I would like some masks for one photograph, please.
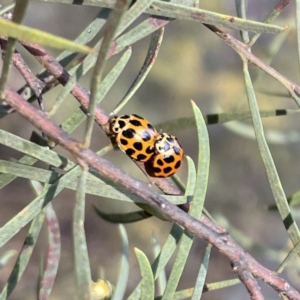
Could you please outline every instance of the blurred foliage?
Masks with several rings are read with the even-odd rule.
[[[60,87],[50,75],[51,88],[42,91],[42,105],[36,92],[20,74],[16,66],[3,68],[1,83],[10,85],[27,100],[45,110],[54,122],[82,142],[91,132],[90,147],[133,176],[145,181],[137,167],[120,151],[114,151],[104,133],[90,120],[88,134],[85,125],[88,115],[70,95],[71,90],[77,82],[92,90],[92,100],[107,112],[136,113],[150,120],[158,130],[162,129],[177,135],[187,155],[185,166],[178,172],[178,184],[186,193],[182,196],[165,196],[171,203],[180,204],[193,200],[191,214],[199,219],[205,199],[205,209],[249,252],[272,269],[286,272],[282,275],[299,288],[299,232],[297,224],[298,217],[299,171],[296,163],[300,157],[299,146],[297,95],[290,95],[278,81],[264,73],[253,64],[241,60],[224,42],[201,24],[196,16],[203,13],[203,22],[224,28],[234,37],[253,44],[251,51],[292,81],[299,81],[299,16],[295,14],[295,3],[291,3],[282,11],[273,9],[279,1],[250,1],[236,0],[235,2],[178,0],[151,4],[149,0],[137,0],[130,8],[118,13],[109,0],[83,1],[82,5],[76,5],[70,0],[49,0],[30,1],[27,9],[23,5],[24,23],[19,15],[14,17],[13,1],[3,0],[0,34],[12,39],[11,50],[16,49],[27,63],[30,70],[42,80],[49,75],[16,40],[20,39],[66,50],[47,49],[73,76],[65,87]],[[34,128],[22,119],[3,101],[0,107],[0,146],[1,226],[0,230],[1,258],[1,299],[6,299],[11,292],[11,299],[33,299],[36,286],[40,297],[54,299],[74,298],[77,285],[81,298],[92,299],[141,299],[153,299],[153,294],[158,299],[242,299],[246,291],[238,285],[239,280],[234,278],[223,257],[211,250],[211,246],[195,239],[180,227],[149,216],[148,212],[137,210],[134,203],[140,200],[114,183],[107,183],[93,170],[83,170],[74,163],[71,155],[38,133],[31,134]],[[11,55],[3,52],[3,66],[11,66]],[[44,255],[45,269],[38,270],[40,252]],[[266,298],[274,298],[274,293],[263,286],[262,290]],[[118,54],[108,59],[112,41]],[[172,19],[149,18],[148,12]],[[96,52],[100,54],[79,55],[75,51]],[[131,223],[118,230],[114,223]],[[158,237],[153,245],[151,238],[154,231]],[[47,280],[56,278],[53,288]],[[91,107],[89,117],[92,121],[94,111]],[[164,29],[152,25],[161,23]],[[290,27],[283,31],[285,24]],[[47,224],[43,229],[44,218]]]

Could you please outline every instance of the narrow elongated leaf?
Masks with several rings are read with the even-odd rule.
[[[33,180],[40,181],[40,178],[43,178],[42,182],[52,183],[58,179],[58,174],[54,172],[49,171],[34,167],[24,165],[17,163],[0,160],[0,172],[3,173],[12,174],[21,177]]]
[[[203,288],[208,269],[209,260],[212,246],[210,245],[212,244],[208,244],[205,251],[203,259],[201,263],[200,269],[198,274],[195,286],[191,300],[196,300],[201,299],[202,294],[203,292]]]
[[[173,254],[180,239],[183,232],[183,228],[176,224],[173,224],[169,235],[160,253],[156,258],[152,265],[153,274],[155,279],[157,279],[159,275],[163,272],[166,265]],[[187,185],[185,193],[185,196],[188,202],[195,189],[196,179],[195,181],[196,175],[196,171],[194,163],[190,157],[186,157],[188,166],[188,178]],[[141,294],[140,283],[134,290],[129,297],[128,300],[132,300],[139,299]],[[164,197],[169,197],[164,195]]]
[[[224,288],[235,285],[241,283],[239,279],[229,279],[231,280],[227,280],[213,283],[207,284],[205,284],[203,289],[203,293],[206,292],[213,290],[217,290],[223,288]],[[187,288],[189,289],[182,290],[175,293],[173,300],[181,300],[186,299],[191,297],[194,291],[194,288]],[[161,300],[162,298],[160,295],[159,297],[155,297],[155,300]]]
[[[160,29],[153,33],[151,39],[150,45],[147,54],[146,58],[140,71],[136,78],[128,90],[125,95],[119,103],[114,110],[113,114],[118,114],[118,113],[126,104],[131,98],[137,90],[141,85],[150,71],[155,61],[159,51],[162,41],[164,32],[164,28],[160,28]]]
[[[146,300],[153,300],[154,298],[154,279],[150,263],[146,256],[142,251],[137,248],[134,248],[135,253],[138,261],[141,273],[142,278],[141,283],[141,299]]]
[[[0,80],[0,99],[4,100],[5,98],[5,88],[9,73],[13,53],[15,48],[15,44],[16,40],[13,38],[9,37],[6,46],[5,51],[5,55],[2,68],[2,72]],[[30,0],[16,0],[16,4],[14,10],[12,20],[13,23],[17,24],[21,23],[23,19],[26,12],[29,1]]]
[[[300,141],[300,135],[295,132],[280,132],[275,130],[267,129],[269,130],[265,130],[265,137],[268,143],[276,144],[281,145],[285,145],[291,143],[299,143]],[[255,139],[255,133],[253,127],[253,126],[239,122],[235,121],[224,125],[227,129],[234,133],[249,139]]]
[[[143,210],[124,214],[111,214],[105,213],[98,208],[98,207],[94,205],[94,208],[96,212],[100,217],[109,222],[114,223],[119,223],[123,224],[136,222],[141,221],[153,216]]]
[[[0,35],[9,37],[13,37],[13,38],[31,43],[37,43],[42,45],[60,49],[67,49],[71,51],[87,53],[95,53],[95,50],[89,47],[78,44],[74,42],[55,35],[36,29],[26,26],[17,24],[7,20],[0,18]]]
[[[300,240],[292,249],[285,258],[282,262],[278,268],[276,272],[279,273],[281,273],[289,263],[296,259],[297,255],[299,255],[300,251]]]
[[[85,212],[85,191],[87,175],[87,171],[88,167],[84,166],[78,183],[78,187],[76,195],[76,200],[73,213],[73,232],[74,254],[74,260],[76,281],[77,295],[78,299],[92,299],[92,283],[90,266],[87,246],[85,232],[84,228]]]
[[[152,269],[155,280],[164,269],[169,260],[173,254],[180,239],[181,235],[183,231],[183,228],[176,224],[174,224],[171,229],[170,234],[169,234],[160,254],[155,260],[152,265]],[[141,298],[141,283],[138,284],[138,285],[133,291],[128,298],[128,300],[142,299]]]
[[[14,180],[19,175],[18,171],[16,170],[17,172],[15,173],[10,172],[9,174],[0,174],[0,190]],[[24,156],[18,160],[18,163],[28,165],[32,165],[38,160],[34,158],[26,155]],[[42,182],[47,182],[47,180],[42,180]],[[1,164],[0,167],[1,169]],[[2,170],[1,172],[3,172]],[[32,179],[31,177],[30,179]]]
[[[130,48],[126,49],[126,50],[122,56],[116,64],[110,71],[104,79],[101,84],[97,92],[97,104],[100,104],[101,102],[107,94],[109,90],[113,87],[114,84],[121,74],[123,70],[127,64],[131,56],[132,52],[131,46]]]
[[[266,169],[267,174],[271,189],[279,212],[283,223],[294,246],[299,242],[300,238],[299,228],[295,222],[292,215],[279,177],[271,154],[264,135],[264,131],[261,119],[259,113],[259,111],[250,75],[248,69],[248,61],[243,60],[243,68],[245,80],[246,89],[247,93],[249,106],[251,113],[255,132],[258,145],[263,162]]]
[[[197,219],[199,219],[201,215],[204,204],[206,193],[208,181],[209,167],[210,156],[209,139],[205,122],[200,110],[192,100],[192,105],[194,111],[197,129],[199,150],[198,151],[198,161],[196,181],[192,204],[189,214]],[[192,245],[194,237],[188,231],[184,231],[181,238],[179,247],[177,255],[165,290],[162,299],[165,300],[169,299],[173,299],[178,284]]]
[[[55,212],[51,203],[49,203],[45,208],[47,228],[48,230],[48,244],[49,242],[48,252],[46,256],[46,266],[42,277],[40,281],[39,299],[49,299],[54,283],[56,277],[60,259],[61,245],[61,241],[59,225],[57,217]]]
[[[0,9],[0,15],[1,15],[7,12],[15,7],[15,3],[11,3],[11,4],[5,6]]]
[[[158,1],[154,1],[153,3],[145,12],[152,15],[161,16],[165,17],[178,19],[183,20],[195,21],[208,24],[241,30],[256,32],[263,32],[276,34],[284,30],[284,28],[278,26],[265,24],[263,23],[253,21],[245,20],[228,15],[224,15],[202,9],[194,8],[177,4],[182,2],[180,1],[168,2]],[[105,0],[85,0],[79,3],[82,5],[93,5],[97,6],[102,7],[112,8],[116,1],[109,2]],[[65,3],[74,4],[73,0],[60,0],[59,3]],[[38,0],[41,2],[57,2],[57,0]],[[194,0],[193,2],[190,4],[194,4]]]
[[[206,124],[209,125],[220,124],[229,122],[234,121],[239,121],[246,120],[251,118],[251,112],[234,112],[232,113],[227,113],[211,114],[203,115]],[[155,127],[167,132],[173,131],[177,131],[195,127],[196,125],[194,117],[186,117],[172,120],[156,124]],[[280,116],[284,116],[296,114],[300,113],[300,109],[278,109],[276,110],[261,110],[260,115],[262,118]]]
[[[4,266],[8,263],[9,260],[18,254],[19,253],[15,250],[10,250],[6,251],[2,256],[1,254],[0,261],[0,271],[2,270]]]
[[[128,239],[125,228],[123,225],[119,225],[119,231],[121,236],[122,244],[122,255],[120,267],[119,275],[114,294],[113,295],[112,300],[124,299],[124,296],[126,289],[129,273],[129,244]]]
[[[0,143],[11,148],[21,152],[38,159],[56,167],[61,167],[66,170],[70,170],[76,164],[61,156],[55,152],[35,144],[22,138],[12,134],[0,129]]]
[[[19,254],[19,256],[9,277],[0,295],[1,300],[7,299],[14,289],[18,282],[21,278],[26,267],[27,267],[28,263],[33,251],[45,217],[45,213],[46,212],[42,211],[34,218],[30,227],[23,246]]]
[[[195,21],[207,24],[240,30],[248,31],[253,32],[263,32],[270,33],[274,34],[279,33],[285,29],[285,28],[274,25],[270,25],[259,22],[249,20],[245,20],[233,16],[221,14],[197,8],[194,8],[172,3],[167,2],[155,1],[151,7],[146,11],[154,15],[162,16],[172,18],[191,21]]]
[[[50,185],[36,198],[28,205],[4,225],[0,229],[0,248],[9,240],[14,236],[35,217],[39,214],[44,207],[57,195],[72,181],[79,176],[80,172],[80,168],[75,168],[70,171],[56,182],[54,184]]]
[[[162,270],[158,276],[157,279],[157,290],[158,294],[162,294],[165,289],[167,280],[166,278],[166,274],[165,270]],[[154,232],[152,235],[152,241],[154,258],[157,258],[159,255],[161,251],[161,248],[158,240]]]
[[[164,18],[162,19],[158,19],[154,17],[149,17],[148,19],[142,22],[124,34],[119,37],[115,42],[116,46],[114,50],[114,54],[116,54],[123,50],[124,48],[129,46],[146,37],[165,25],[169,23],[169,20]]]

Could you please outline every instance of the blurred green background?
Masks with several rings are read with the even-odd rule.
[[[154,124],[181,117],[192,116],[191,99],[195,101],[203,113],[231,112],[238,107],[242,111],[248,110],[246,97],[241,98],[244,92],[242,64],[238,55],[218,37],[199,23],[193,22],[173,21],[166,26],[163,43],[156,62],[147,79],[121,113],[136,113],[148,119]],[[242,126],[232,122],[230,128],[222,125],[208,126],[210,138],[211,162],[209,184],[205,205],[209,212],[226,227],[229,231],[257,260],[270,269],[277,268],[279,261],[288,250],[287,234],[277,212],[267,210],[267,206],[274,203],[273,198],[255,140],[234,132]],[[92,204],[96,203],[102,210],[109,212],[125,212],[137,210],[136,206],[88,195],[87,200],[85,225],[93,278],[96,282],[99,276],[100,266],[105,272],[106,279],[115,285],[118,274],[121,250],[118,228],[100,219],[93,211]],[[266,132],[273,132],[269,145],[287,197],[299,189],[299,169],[298,162],[300,158],[299,143],[299,119],[297,115],[263,119]],[[98,8],[32,2],[26,15],[25,24],[74,40],[99,12]],[[50,299],[73,298],[74,287],[71,227],[75,193],[66,189],[53,202],[60,224],[62,239],[62,255],[56,282]],[[139,247],[153,261],[151,246],[152,233],[156,234],[160,243],[164,243],[172,224],[152,218],[142,222],[125,226],[129,237],[131,253],[131,266],[128,287],[129,294],[136,285],[140,277],[136,258],[133,253],[133,247]],[[149,37],[132,46],[133,54],[125,70],[100,106],[107,112],[111,112],[130,86],[142,65],[148,48]],[[8,221],[34,198],[34,192],[26,179],[18,179],[0,191],[1,207],[0,214],[1,226]],[[268,75],[263,75],[256,87],[257,97],[260,109],[297,108],[281,85]],[[271,66],[293,81],[299,82],[299,68],[297,54],[296,32],[292,29]],[[40,253],[46,249],[47,235],[42,231],[36,249],[27,269],[10,299],[34,299]],[[183,289],[194,286],[205,245],[203,241],[196,239],[178,288]],[[235,277],[228,261],[214,249],[208,270],[207,283]],[[12,114],[0,121],[1,128],[29,140],[33,127],[17,114]],[[197,143],[196,128],[171,133],[178,137],[187,155],[197,160]],[[247,18],[262,21],[279,0],[257,1],[249,1]],[[243,284],[204,294],[203,299],[244,299],[248,296]],[[105,156],[113,163],[135,177],[146,181],[134,164],[120,151],[114,151]],[[203,1],[199,7],[217,12],[235,15],[235,1]],[[78,102],[70,95],[53,119],[58,125],[78,107]],[[254,54],[263,59],[267,58],[269,45],[276,36],[264,34],[252,49]],[[11,249],[20,250],[29,227],[26,227],[1,249],[0,255]],[[91,148],[96,151],[110,142],[100,128],[95,127]],[[295,6],[292,2],[274,23],[282,25],[290,24],[295,17]],[[19,159],[23,154],[0,145],[0,159]],[[25,83],[22,77],[12,68],[9,84],[17,90]],[[22,47],[17,46],[34,73],[42,68]],[[61,90],[60,86],[44,96],[46,108],[50,108]],[[297,268],[283,274],[292,284],[300,288]],[[6,281],[14,263],[13,259],[0,273],[1,289]],[[278,295],[265,285],[260,284],[267,299],[278,299]],[[86,126],[82,126],[72,134],[81,141]],[[79,81],[87,89],[90,85],[90,73]],[[185,164],[179,172],[180,177],[185,183],[187,173]],[[120,55],[109,60],[106,71],[113,67]],[[259,69],[252,65],[251,71],[254,76]],[[57,147],[58,152],[71,157],[65,151]],[[287,95],[281,96],[268,95],[264,92]],[[239,37],[239,32],[230,30],[235,37]],[[166,269],[168,275],[174,257]],[[55,57],[60,52],[49,49]],[[298,211],[293,209],[296,219]],[[1,0],[3,4],[12,2]],[[243,123],[251,126],[251,121]]]

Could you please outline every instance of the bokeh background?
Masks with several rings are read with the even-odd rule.
[[[200,24],[195,22],[173,21],[166,26],[164,39],[156,62],[147,79],[121,113],[135,113],[143,116],[154,124],[173,119],[193,115],[190,100],[194,100],[204,114],[232,111],[237,108],[247,112],[247,99],[243,97],[244,85],[241,60],[237,54],[218,37]],[[211,151],[210,175],[205,207],[257,260],[270,269],[276,269],[289,248],[288,238],[277,211],[267,211],[267,206],[274,203],[273,198],[255,140],[235,131],[242,125],[235,123],[229,127],[222,125],[208,126]],[[102,220],[96,215],[92,207],[94,203],[107,212],[125,212],[137,210],[134,205],[87,195],[85,225],[91,265],[94,280],[98,280],[100,268],[105,272],[106,279],[115,285],[120,261],[121,245],[117,227]],[[298,130],[300,124],[298,115],[263,119],[265,130],[272,133],[269,145],[287,197],[299,189],[299,162],[300,158]],[[98,8],[31,2],[24,24],[74,40],[99,12]],[[56,282],[50,299],[73,299],[74,293],[72,243],[72,213],[75,196],[74,192],[65,189],[53,202],[60,224],[62,239],[62,254]],[[151,238],[154,232],[160,243],[164,243],[172,224],[152,218],[139,223],[126,225],[131,251],[130,261],[131,265],[128,289],[128,295],[139,281],[140,277],[136,258],[133,253],[133,247],[139,247],[153,261]],[[111,112],[130,86],[142,65],[149,45],[149,38],[145,38],[132,46],[133,53],[128,65],[100,106],[106,111]],[[8,221],[36,196],[26,179],[18,179],[0,191],[1,206],[0,213],[1,226]],[[257,98],[260,109],[296,108],[295,104],[281,85],[268,75],[263,75],[256,86]],[[34,299],[41,251],[46,251],[47,240],[46,231],[42,230],[39,241],[26,271],[10,299]],[[295,82],[299,81],[296,34],[292,29],[272,63],[274,68]],[[205,246],[203,241],[196,238],[178,289],[190,288],[194,285]],[[227,259],[213,249],[206,282],[212,282],[235,278]],[[33,127],[17,114],[13,114],[0,121],[0,128],[29,140]],[[247,299],[248,295],[243,284],[204,294],[203,299],[217,300],[222,299]],[[197,143],[196,128],[173,132],[178,137],[187,155],[197,162]],[[262,21],[279,0],[258,1],[251,0],[248,6],[248,19]],[[113,151],[105,157],[140,180],[146,180],[132,162],[120,151]],[[201,0],[201,8],[225,14],[235,15],[235,1],[217,1]],[[77,101],[70,95],[53,119],[58,125],[78,107]],[[253,48],[253,53],[263,59],[268,58],[268,47],[276,36],[263,34]],[[10,249],[20,250],[29,227],[26,227],[0,250],[0,256]],[[295,7],[293,1],[279,17],[275,24],[292,26],[295,15]],[[96,151],[110,142],[96,125],[91,148]],[[0,159],[19,159],[23,154],[0,145]],[[296,261],[294,267],[283,274],[296,288],[300,287]],[[25,83],[22,78],[13,67],[9,84],[17,90]],[[44,96],[46,108],[50,108],[62,88],[58,87]],[[18,47],[32,70],[37,73],[42,67],[25,51]],[[0,289],[5,284],[14,263],[13,259],[0,273]],[[266,299],[279,299],[279,295],[261,282]],[[72,134],[77,139],[83,139],[85,125],[81,127]],[[90,73],[79,81],[87,89],[90,85]],[[180,177],[185,183],[187,173],[185,164],[179,172]],[[120,55],[109,60],[106,72],[116,63]],[[169,275],[174,256],[166,270]],[[255,75],[258,70],[252,65],[251,72]],[[57,147],[58,152],[71,157],[64,151]],[[235,37],[239,37],[239,32],[230,30]],[[60,52],[48,49],[55,56]],[[12,2],[1,0],[2,5]],[[297,220],[297,210],[293,209],[294,214]],[[250,128],[251,122],[243,122]],[[285,137],[293,137],[285,141]]]

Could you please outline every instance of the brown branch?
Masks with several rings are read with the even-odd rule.
[[[278,4],[274,7],[274,10],[278,11],[279,13],[283,11],[286,6],[292,1],[290,0],[280,0]]]
[[[249,267],[245,256],[243,255],[244,256],[240,257],[238,261],[234,262],[233,270],[236,271],[241,281],[242,282],[243,282],[247,289],[251,297],[251,299],[256,300],[263,300],[264,298],[261,292],[257,282],[249,270]]]
[[[38,79],[28,66],[22,57],[20,53],[16,50],[15,50],[12,56],[12,61],[14,65],[19,71],[27,83],[34,92],[37,98],[38,97],[39,97],[42,91],[46,84],[39,79]],[[0,45],[2,49],[5,49],[7,44],[7,39],[5,38],[1,38],[0,41]]]
[[[212,244],[232,262],[233,266],[241,257],[245,257],[247,264],[243,265],[243,272],[250,272],[254,277],[262,280],[272,287],[279,293],[292,300],[300,300],[300,294],[283,279],[261,265],[238,245],[233,240],[221,227],[215,225],[204,216],[202,216],[200,221],[195,219],[168,201],[150,188],[147,184],[140,182],[124,172],[102,157],[98,156],[89,149],[85,149],[81,148],[80,143],[71,137],[47,118],[43,112],[37,110],[31,105],[25,101],[11,88],[6,88],[6,101],[13,107],[32,124],[38,128],[58,144],[73,154],[75,158],[83,161],[98,171],[101,176],[115,182],[140,198],[155,209],[162,214],[169,220],[181,225],[191,233],[207,241]],[[241,267],[237,265],[234,270],[243,278]],[[244,283],[249,289],[249,282]]]

